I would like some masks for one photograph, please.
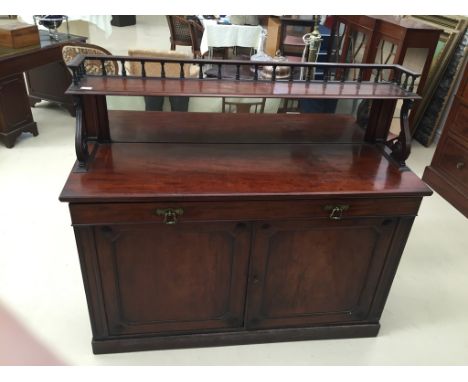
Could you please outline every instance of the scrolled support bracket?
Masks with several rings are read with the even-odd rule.
[[[87,141],[87,135],[86,130],[84,126],[83,115],[83,111],[80,97],[74,97],[74,104],[76,111],[76,121],[75,144],[75,148],[77,159],[79,163],[79,168],[86,168],[89,156],[89,153]]]
[[[401,167],[406,166],[406,160],[409,156],[411,152],[411,134],[409,126],[409,112],[414,102],[412,99],[405,99],[401,108],[400,113],[400,124],[401,128],[398,136],[386,142],[386,146],[390,147],[391,153],[391,157],[399,163]]]

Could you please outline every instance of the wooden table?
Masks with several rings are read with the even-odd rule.
[[[0,140],[9,148],[13,147],[18,136],[23,132],[31,132],[35,137],[38,133],[37,126],[33,119],[30,107],[42,99],[54,101],[63,104],[74,115],[74,111],[71,96],[65,96],[64,92],[70,83],[70,76],[62,60],[61,47],[67,42],[86,42],[86,37],[73,35],[59,34],[59,41],[51,40],[47,31],[40,31],[40,45],[18,49],[0,48]],[[29,97],[26,87],[23,73],[25,73],[29,91]]]
[[[200,46],[200,50],[202,54],[208,53],[212,56],[211,48],[228,48],[236,46],[247,47],[257,49],[260,36],[263,28],[259,25],[254,26],[246,25],[217,24],[216,20],[203,20],[204,28],[205,28]]]

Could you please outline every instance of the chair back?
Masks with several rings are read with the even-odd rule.
[[[166,58],[183,59],[189,59],[193,58],[189,54],[171,51],[141,50],[128,50],[128,56],[135,56],[153,58],[158,58],[162,59]],[[161,77],[161,63],[153,63],[147,62],[145,65],[145,71],[147,76],[154,77]],[[180,65],[176,63],[165,63],[164,67],[165,71],[165,76],[171,78],[171,77],[178,78],[180,77]],[[142,70],[140,62],[130,61],[126,65],[129,75],[142,76]],[[186,78],[191,77],[198,77],[199,69],[198,65],[184,65],[184,75]]]
[[[266,98],[254,99],[249,99],[248,101],[244,101],[237,99],[234,100],[223,97],[222,100],[222,113],[264,113]]]
[[[108,55],[113,55],[109,51],[99,46],[91,44],[79,43],[72,43],[74,44],[69,44],[62,47],[62,56],[66,65],[75,57],[79,54]],[[85,65],[86,73],[91,74],[102,75],[102,66],[101,61],[97,60],[86,60]],[[111,75],[117,75],[119,72],[119,67],[116,61],[105,61],[104,64],[106,74]]]
[[[200,56],[200,45],[204,29],[201,25],[197,23],[182,16],[177,16],[166,16],[169,27],[170,32],[170,36],[171,50],[175,50],[177,45],[186,46],[191,46],[194,57]]]

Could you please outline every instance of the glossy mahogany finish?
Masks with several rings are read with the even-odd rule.
[[[410,171],[406,170],[401,171],[381,154],[379,149],[371,145],[280,144],[197,144],[114,143],[99,145],[87,172],[72,172],[63,191],[60,200],[78,202],[115,201],[123,202],[181,198],[188,200],[197,200],[228,197],[248,199],[265,198],[314,198],[328,196],[380,196],[384,195],[399,196],[419,196],[431,194],[429,188]]]
[[[284,81],[269,82],[263,81],[224,80],[221,82],[217,80],[179,79],[132,78],[88,76],[82,79],[79,84],[70,87],[68,94],[92,95],[105,93],[109,95],[141,95],[142,90],[147,96],[174,96],[181,95],[197,97],[230,97],[242,95],[246,97],[293,98],[324,98],[333,99],[338,98],[361,99],[413,99],[417,96],[413,93],[405,91],[395,84],[391,83],[363,83],[359,84],[346,82],[312,83],[308,84]]]
[[[248,113],[231,113],[228,118],[223,113],[212,113],[198,112],[194,113],[178,112],[152,112],[109,110],[110,136],[113,142],[148,142],[171,143],[351,143],[364,142],[364,130],[359,128],[354,117],[346,114],[279,114],[271,113],[252,115]]]
[[[330,197],[322,199],[292,200],[287,202],[283,200],[267,200],[255,201],[251,200],[233,201],[183,201],[144,202],[132,203],[74,203],[70,205],[70,209],[73,225],[90,224],[101,225],[111,223],[161,223],[164,219],[155,213],[158,209],[177,208],[183,208],[183,215],[178,218],[178,222],[198,222],[216,219],[221,216],[224,221],[234,221],[249,220],[247,221],[307,219],[312,216],[322,219],[328,219],[331,211],[325,208],[328,204],[349,205],[348,209],[342,213],[342,219],[348,218],[365,217],[414,216],[420,204],[420,198],[416,197],[349,198],[340,196]]]
[[[302,84],[207,80],[168,80],[83,77],[79,86],[92,83],[98,86],[90,91],[72,89],[81,99],[83,114],[82,137],[93,135],[89,158],[73,169],[59,199],[70,203],[70,211],[77,242],[93,332],[93,352],[98,353],[327,338],[375,336],[380,328],[379,321],[406,241],[423,196],[431,194],[431,190],[407,168],[400,166],[385,153],[382,142],[388,130],[379,124],[391,117],[385,115],[393,96],[411,97],[396,85],[353,84],[353,91],[362,93],[372,88],[383,90],[375,102],[367,131],[358,126],[350,116],[327,114],[288,115],[284,114],[255,114],[177,113],[127,111],[108,111],[104,99],[106,94],[163,95],[193,95],[214,96],[234,94],[245,97],[261,94],[271,97],[303,93],[308,97],[334,96],[337,84]],[[341,89],[352,89],[345,83]]]
[[[337,224],[330,220],[311,219],[306,221],[283,221],[267,224],[259,223],[253,245],[254,255],[251,266],[251,279],[255,281],[250,284],[247,317],[247,326],[257,328],[294,327],[322,323],[357,321],[368,316],[375,290],[395,226],[395,220],[387,219],[361,219],[350,219]]]
[[[209,329],[221,329],[242,328],[244,320],[243,316],[244,310],[250,239],[250,231],[245,224],[241,226],[235,223],[184,223],[173,226],[159,222],[154,224],[113,225],[94,228],[99,265],[106,270],[102,275],[104,301],[106,309],[110,335],[168,332],[186,332],[203,331]]]

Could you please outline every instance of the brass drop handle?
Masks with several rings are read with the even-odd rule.
[[[173,225],[177,223],[178,219],[182,214],[183,216],[183,209],[181,208],[176,208],[174,209],[170,208],[164,209],[158,208],[156,211],[156,215],[161,216],[163,216],[163,223],[169,225]]]
[[[465,167],[465,163],[463,162],[459,162],[456,164],[456,168],[459,169],[461,169]]]
[[[327,205],[323,208],[327,211],[331,211],[329,218],[332,220],[340,220],[342,217],[343,211],[345,211],[349,209],[349,205]]]

